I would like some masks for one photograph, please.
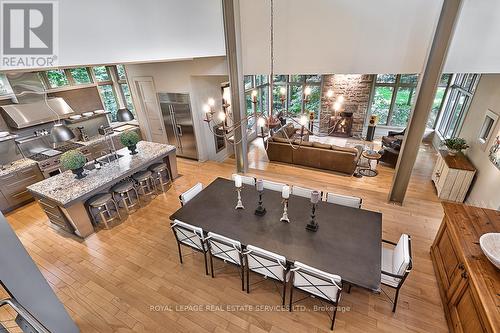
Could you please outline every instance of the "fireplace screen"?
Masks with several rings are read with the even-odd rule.
[[[341,112],[337,115],[333,115],[330,117],[329,128],[329,132],[331,136],[349,137],[352,136],[352,132],[353,112]]]

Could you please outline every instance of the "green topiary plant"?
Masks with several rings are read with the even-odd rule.
[[[61,155],[60,161],[63,167],[66,169],[72,170],[73,173],[77,175],[77,178],[84,178],[83,171],[83,166],[86,164],[87,160],[83,153],[77,150],[69,150]]]
[[[139,135],[134,131],[129,131],[121,133],[120,138],[120,142],[125,146],[131,151],[131,154],[136,154],[136,146],[140,139]]]
[[[448,149],[450,154],[453,155],[459,152],[468,148],[469,148],[469,145],[467,144],[465,139],[461,138],[451,138],[443,141],[443,143]]]

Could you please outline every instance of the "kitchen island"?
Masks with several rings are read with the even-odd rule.
[[[137,144],[137,155],[131,155],[128,149],[124,148],[117,151],[119,158],[106,164],[100,169],[86,170],[86,177],[78,180],[70,170],[27,187],[30,193],[34,196],[53,224],[80,237],[84,238],[94,233],[94,227],[84,202],[96,194],[108,192],[111,187],[123,179],[132,175],[136,172],[143,170],[154,163],[165,162],[173,179],[177,178],[176,150],[174,146],[150,142],[142,141]]]

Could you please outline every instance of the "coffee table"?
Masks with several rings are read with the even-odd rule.
[[[377,152],[373,150],[366,150],[362,152],[362,157],[367,158],[369,167],[359,168],[358,173],[364,176],[369,177],[374,177],[378,175],[378,171],[376,169],[372,168],[372,161],[378,161],[381,157],[382,155]]]

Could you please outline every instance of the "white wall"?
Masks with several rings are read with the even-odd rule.
[[[59,66],[155,61],[211,56],[225,55],[224,33],[221,0],[72,0],[59,0]]]
[[[126,65],[126,69],[129,80],[133,81],[134,77],[147,76],[153,77],[157,92],[182,93],[189,93],[190,97],[199,158],[199,160],[203,161],[208,159],[221,161],[227,157],[228,153],[227,149],[216,154],[214,141],[203,119],[204,114],[202,110],[202,105],[206,102],[209,97],[215,98],[217,104],[215,107],[220,109],[221,83],[228,81],[227,70],[227,64],[224,57],[213,57],[190,60],[158,63],[140,64],[132,64]],[[131,91],[134,95],[135,90]]]
[[[496,168],[488,158],[488,152],[493,140],[500,131],[500,122],[497,123],[492,135],[484,150],[482,149],[477,140],[487,110],[490,110],[500,116],[500,74],[492,74],[490,75],[482,75],[477,87],[463,126],[460,132],[459,137],[465,138],[471,147],[466,151],[466,155],[477,169],[475,180],[466,202],[471,205],[500,210],[500,170]]]
[[[275,0],[275,73],[305,74],[310,73],[418,73],[422,71],[425,59],[441,9],[442,0],[379,0],[375,1],[357,0]],[[464,4],[444,70],[446,72],[500,73],[500,0],[463,0]],[[243,49],[243,64],[245,74],[256,74],[269,73],[270,61],[270,0],[241,0],[241,22]]]

